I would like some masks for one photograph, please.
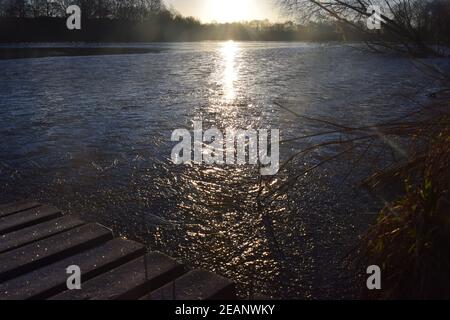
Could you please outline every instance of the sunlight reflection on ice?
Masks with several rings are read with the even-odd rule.
[[[235,99],[236,95],[234,83],[237,81],[238,77],[237,69],[235,63],[236,57],[239,50],[238,46],[234,41],[230,40],[231,41],[226,42],[222,45],[221,52],[223,58],[224,68],[222,83],[223,88],[224,92],[225,101],[229,102]]]

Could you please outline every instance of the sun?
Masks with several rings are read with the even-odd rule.
[[[204,8],[205,12],[204,13],[208,18],[208,20],[222,23],[225,22],[234,22],[248,20],[252,20],[252,0],[209,0]]]

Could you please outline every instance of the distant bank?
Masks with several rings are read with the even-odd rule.
[[[352,41],[365,40],[366,35],[358,34],[353,30],[349,30],[334,23],[310,23],[306,25],[299,25],[289,22],[272,24],[267,21],[257,21],[234,23],[212,24],[202,24],[194,19],[179,17],[161,17],[145,20],[110,19],[106,18],[84,19],[81,24],[81,30],[68,30],[65,18],[59,17],[25,18],[10,17],[12,18],[0,18],[0,43],[24,42],[141,42],[211,41],[224,41],[228,40],[245,41],[338,41],[343,39]]]
[[[105,55],[129,54],[157,53],[161,51],[156,49],[139,48],[117,47],[16,47],[12,48],[0,47],[0,60],[14,59],[33,58],[53,57],[64,56],[82,56]]]

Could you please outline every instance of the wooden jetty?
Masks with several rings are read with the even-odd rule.
[[[114,238],[112,230],[95,223],[87,223],[73,216],[64,216],[60,210],[32,201],[20,201],[12,203],[0,205],[0,300],[50,299],[55,300],[203,300],[236,299],[235,286],[232,281],[205,270],[190,270],[170,257],[160,252],[147,252],[144,245],[124,238]],[[70,275],[66,271],[68,267],[73,265],[80,266],[82,283],[80,290],[67,290],[67,280]]]

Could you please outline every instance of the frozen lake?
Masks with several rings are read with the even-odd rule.
[[[193,119],[202,119],[205,126],[222,128],[278,128],[284,140],[321,131],[322,124],[297,117],[273,103],[277,102],[302,115],[327,119],[354,126],[380,122],[400,116],[418,107],[406,99],[426,100],[426,93],[440,85],[424,75],[408,59],[364,53],[353,48],[336,44],[203,42],[135,45],[156,50],[152,53],[103,56],[74,56],[0,61],[0,200],[7,201],[19,197],[36,199],[111,227],[127,237],[145,242],[150,248],[170,254],[193,266],[200,266],[237,280],[243,295],[256,291],[278,298],[342,298],[356,295],[351,277],[342,270],[342,259],[354,245],[377,205],[373,199],[336,178],[346,170],[345,163],[338,163],[324,167],[300,179],[298,184],[272,206],[262,211],[255,206],[259,180],[258,171],[251,167],[174,166],[170,160],[172,131],[179,128],[192,128]],[[281,158],[286,159],[297,150],[318,141],[311,139],[282,144]],[[324,149],[316,152],[292,166],[288,171],[302,170],[301,166],[319,161],[333,150]],[[287,173],[280,172],[278,179],[284,179]]]

